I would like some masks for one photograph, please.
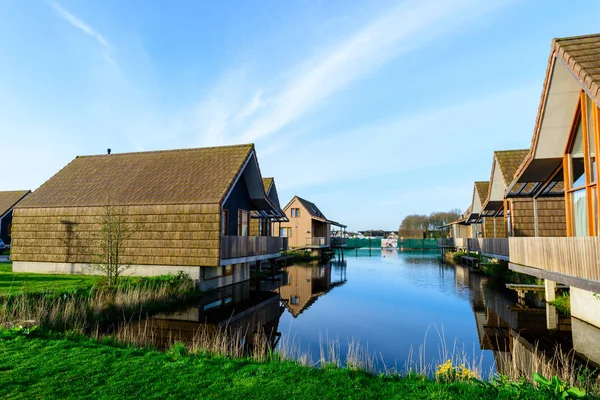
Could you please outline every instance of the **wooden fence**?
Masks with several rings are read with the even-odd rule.
[[[306,240],[306,246],[320,247],[321,246],[327,246],[331,243],[330,242],[329,238],[323,237],[307,237]]]
[[[510,262],[516,264],[540,269],[589,280],[600,281],[600,237],[511,237],[509,241],[510,247]]]
[[[454,242],[454,238],[438,238],[437,241],[438,247],[453,247],[455,246]]]
[[[455,238],[454,241],[455,241],[455,245],[457,249],[466,249],[468,240],[467,238]]]
[[[278,253],[283,250],[286,250],[288,245],[288,238],[282,237],[252,236],[221,236],[221,259],[241,258],[246,257],[258,256]]]

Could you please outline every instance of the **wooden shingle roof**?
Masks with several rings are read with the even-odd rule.
[[[600,98],[600,34],[590,34],[592,35],[579,36],[553,39],[552,47],[555,52],[556,56],[563,60],[566,65],[575,75],[580,82],[589,92],[592,97],[598,102]]]
[[[28,190],[22,190],[18,191],[0,191],[0,218],[18,203],[27,195],[31,192]]]
[[[483,204],[487,198],[489,189],[489,181],[477,181],[479,182],[475,182],[475,187],[479,196],[481,203]]]
[[[268,178],[263,178],[263,184],[265,191],[266,194],[268,194],[272,184],[274,180],[274,178],[270,177],[266,177]]]
[[[496,162],[496,167],[500,169],[505,185],[508,186],[513,180],[515,174],[523,162],[529,151],[528,149],[517,150],[495,151],[494,155]]]
[[[35,208],[52,207],[101,206],[110,204],[119,205],[217,204],[221,202],[254,149],[253,144],[243,145],[130,153],[77,157],[21,203],[19,207]]]

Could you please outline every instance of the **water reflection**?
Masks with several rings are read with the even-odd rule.
[[[526,302],[516,300],[514,294],[500,291],[493,288],[489,279],[464,267],[456,266],[456,277],[457,287],[470,287],[470,299],[475,319],[481,349],[492,351],[496,369],[500,374],[531,376],[533,371],[551,367],[555,362],[559,362],[556,357],[562,352],[573,362],[582,366],[595,367],[600,366],[600,350],[597,344],[600,339],[600,329],[574,318],[560,315],[553,306],[531,299]]]
[[[120,328],[136,334],[143,332],[148,342],[163,348],[171,345],[176,342],[197,343],[200,339],[204,342],[211,341],[215,335],[226,334],[238,341],[240,346],[244,348],[243,352],[251,352],[260,332],[261,345],[265,345],[264,338],[268,341],[268,347],[274,349],[280,338],[279,323],[283,308],[280,303],[280,296],[276,293],[268,291],[251,290],[251,282],[243,282],[208,293],[203,296],[200,302],[194,306],[168,313],[154,315],[150,318],[138,321]]]
[[[334,288],[343,285],[347,280],[346,269],[347,261],[334,261],[321,265],[295,265],[283,269],[282,274],[281,286],[278,290],[280,294],[282,302],[290,313],[296,318],[307,309],[320,297],[326,294]],[[332,268],[336,272],[332,276]]]
[[[519,302],[515,294],[500,287],[490,279],[461,266],[441,265],[435,252],[404,252],[393,250],[348,250],[324,264],[293,265],[278,271],[267,279],[234,285],[208,294],[196,305],[166,314],[160,314],[140,323],[140,328],[151,332],[154,341],[165,346],[176,340],[191,342],[199,331],[216,332],[225,328],[244,332],[239,343],[251,351],[257,332],[264,332],[268,338],[268,346],[273,350],[282,336],[298,340],[300,353],[312,352],[312,360],[318,359],[320,342],[325,334],[339,339],[342,361],[345,356],[345,341],[355,339],[383,358],[388,368],[400,368],[422,345],[428,356],[426,361],[438,360],[440,342],[434,338],[425,339],[425,334],[434,325],[443,330],[448,346],[454,341],[470,353],[472,348],[483,352],[482,372],[495,370],[504,374],[517,371],[529,375],[533,367],[542,363],[549,363],[558,346],[565,352],[571,352],[580,363],[595,366],[600,364],[600,330],[581,321],[559,315],[554,308],[534,300]]]

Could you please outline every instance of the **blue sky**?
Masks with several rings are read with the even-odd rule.
[[[539,0],[316,1],[151,1],[143,0],[59,1],[0,1],[0,125],[3,168],[0,190],[35,189],[77,155],[104,153],[109,146],[115,153],[255,142],[263,176],[275,176],[282,204],[296,194],[316,202],[328,217],[348,224],[350,229],[397,229],[404,215],[468,207],[474,180],[489,180],[492,150],[529,148],[552,38],[597,32],[600,2],[579,0],[575,8],[571,2]]]

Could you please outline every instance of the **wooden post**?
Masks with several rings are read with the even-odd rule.
[[[555,306],[554,306],[550,304],[546,303],[546,315],[547,329],[550,330],[557,330],[558,328],[558,314]]]
[[[544,280],[545,290],[545,299],[547,303],[550,302],[554,301],[556,297],[556,282],[546,279]]]

